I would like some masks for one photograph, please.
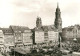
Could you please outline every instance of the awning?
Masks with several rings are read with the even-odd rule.
[[[18,46],[22,46],[24,44],[15,44]]]
[[[23,54],[31,53],[30,52],[30,50],[23,48],[14,48],[13,50],[18,53]]]

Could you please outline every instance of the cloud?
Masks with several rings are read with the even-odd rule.
[[[37,25],[36,24],[35,21],[36,23],[36,17],[39,16],[43,19],[42,20],[43,25],[47,25],[54,24],[55,14],[56,7],[57,3],[57,1],[59,2],[59,6],[61,11],[61,16],[63,23],[63,27],[70,25],[76,24],[80,24],[79,20],[80,22],[80,11],[79,13],[80,9],[80,0],[4,0],[0,0],[0,16],[1,14],[0,19],[1,20],[0,23],[3,25],[12,25],[10,24],[17,25],[21,25],[30,26],[28,27],[32,28]],[[4,23],[4,19],[5,21],[8,23]]]
[[[28,23],[32,23],[31,24],[31,25],[35,24],[34,25],[36,24],[32,22],[35,22],[36,21],[36,17],[39,16],[42,18],[43,25],[47,25],[54,24],[55,15],[55,11],[57,3],[57,1],[55,0],[14,0],[14,3],[12,4],[14,4],[16,9],[15,10],[15,16],[13,16],[17,19],[15,20],[19,19],[22,21],[17,24],[21,23],[20,24],[22,25],[23,23],[21,22],[24,22],[26,23],[24,23],[24,25],[27,24],[28,26]],[[78,1],[74,0],[73,1],[71,0],[70,1],[68,0],[63,1],[65,0],[58,0],[60,9],[61,9],[61,15],[63,22],[63,27],[77,23],[74,21],[77,21],[79,17],[80,16],[76,14],[79,14],[78,10],[79,12],[79,0]],[[26,20],[28,20],[28,22],[26,21],[27,22],[24,21]],[[77,20],[74,19],[77,18]],[[67,20],[68,22],[69,23],[66,22]],[[75,3],[75,7],[74,5]]]
[[[20,8],[22,10],[30,12],[29,11],[39,11],[40,8],[40,9],[42,4],[45,0],[42,1],[41,3],[40,0],[17,0],[17,1],[15,1],[13,3],[17,8]],[[28,11],[28,10],[30,10]],[[27,8],[27,9],[26,8]],[[26,9],[26,10],[25,10]]]

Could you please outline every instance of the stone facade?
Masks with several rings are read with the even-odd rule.
[[[67,40],[72,40],[73,42],[73,39],[77,38],[75,39],[80,40],[80,25],[73,25],[75,26],[70,26],[62,29],[62,37]]]
[[[0,51],[3,52],[4,48],[4,35],[2,29],[0,29]]]
[[[29,45],[32,45],[32,34],[31,30],[27,27],[23,26],[11,26],[9,27],[13,30],[15,39],[15,46],[18,47],[25,47]]]
[[[33,43],[32,36],[32,31],[29,29],[25,29],[27,30],[24,30],[23,34],[22,32],[23,38],[23,43],[25,48],[30,48],[31,47]]]
[[[4,28],[2,29],[4,36],[4,47],[6,52],[11,50],[9,49],[12,47],[14,47],[14,36],[12,30],[8,28]]]
[[[20,26],[12,26],[8,27],[12,30],[13,30],[14,34],[13,32],[15,39],[15,46],[18,47],[22,47],[23,46],[23,42],[22,31],[21,32],[22,28],[21,30]]]
[[[56,41],[57,43],[58,40],[58,36],[59,38],[58,34],[60,33],[52,31],[48,31],[48,34],[49,40],[55,42]]]
[[[16,47],[24,47],[29,46],[29,47],[33,44],[32,39],[32,32],[28,27],[22,26],[11,26],[8,28],[1,28],[0,33],[0,48],[2,49],[3,48],[6,52],[10,51],[11,48]]]

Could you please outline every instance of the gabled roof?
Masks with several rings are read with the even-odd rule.
[[[69,26],[62,29],[64,30],[71,31],[75,29],[76,29],[80,30],[80,25],[75,25],[73,26]]]
[[[35,31],[43,31],[42,27],[40,28],[36,27],[32,30]]]
[[[48,31],[48,26],[43,26],[43,30],[46,31]]]
[[[50,31],[56,31],[57,29],[53,26],[55,25],[51,25],[47,26],[43,26],[44,31],[47,31],[45,30]]]
[[[67,30],[69,28],[66,27],[64,28],[61,29],[63,30]]]
[[[2,28],[3,33],[6,34],[13,34],[13,31],[9,28]]]
[[[37,31],[57,31],[57,29],[53,26],[55,25],[51,25],[47,26],[43,26],[40,28],[35,27],[34,30]]]
[[[68,28],[67,31],[72,31],[74,29],[72,28]]]
[[[10,26],[10,28],[14,31],[19,31],[24,32],[24,30],[31,30],[27,27],[23,26]]]

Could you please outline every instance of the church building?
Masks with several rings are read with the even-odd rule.
[[[36,24],[36,26],[33,30],[33,43],[36,44],[47,43],[51,43],[58,42],[59,38],[60,34],[61,36],[62,30],[62,22],[60,9],[57,3],[57,6],[55,14],[55,20],[54,25],[43,26],[42,23],[41,17],[37,17]]]

